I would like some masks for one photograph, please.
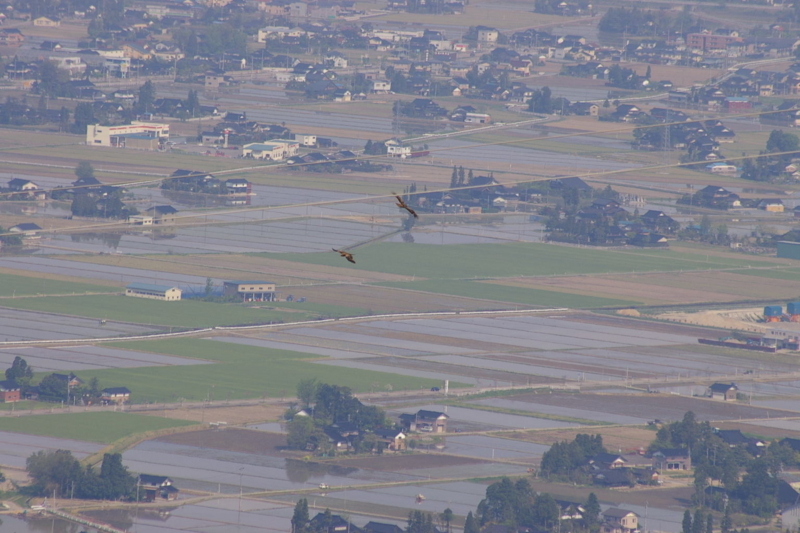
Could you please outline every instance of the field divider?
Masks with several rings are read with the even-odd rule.
[[[567,312],[570,308],[549,308],[547,309],[525,309],[481,311],[459,311],[425,312],[384,314],[301,321],[296,322],[230,326],[218,326],[194,329],[169,333],[159,333],[125,336],[94,338],[37,340],[21,341],[0,341],[0,346],[20,346],[70,344],[81,344],[103,342],[120,342],[124,341],[160,339],[194,335],[218,331],[238,331],[256,329],[272,329],[325,324],[348,321],[369,321],[383,319],[399,319],[435,316],[469,316],[538,313]]]

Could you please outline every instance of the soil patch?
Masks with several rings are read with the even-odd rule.
[[[720,429],[730,430],[734,430],[738,429],[745,433],[761,436],[761,437],[778,439],[787,438],[796,438],[800,437],[800,431],[791,430],[789,429],[769,427],[744,423],[738,422],[719,422],[714,425]]]
[[[189,408],[167,409],[163,411],[150,411],[140,413],[147,415],[199,422],[223,421],[230,425],[241,425],[251,423],[274,421],[278,420],[285,411],[285,406],[273,404],[241,406],[229,407],[205,407],[205,413],[203,408]]]
[[[703,421],[707,420],[712,421],[734,419],[753,419],[783,417],[788,415],[787,411],[763,408],[730,402],[715,401],[698,398],[658,394],[608,394],[586,393],[577,394],[559,393],[550,394],[526,394],[506,397],[510,400],[525,402],[535,405],[546,405],[586,410],[585,417],[591,419],[593,412],[614,414],[649,419],[660,419],[666,421],[680,420],[687,411],[693,411],[699,420]]]
[[[177,444],[237,452],[275,456],[285,456],[284,450],[287,444],[285,435],[260,431],[230,428],[222,430],[206,430],[182,433],[161,437],[154,440]]]
[[[406,455],[360,458],[338,462],[339,466],[344,466],[386,472],[402,471],[420,469],[482,464],[489,461],[464,457],[436,454],[419,454],[417,455]]]
[[[612,316],[583,313],[584,314],[572,314],[567,316],[565,320],[582,323],[602,325],[634,329],[694,337],[718,336],[718,331],[691,326],[635,320]]]
[[[602,435],[604,447],[612,451],[622,450],[622,452],[637,452],[639,448],[646,448],[655,439],[655,432],[646,429],[635,427],[600,427],[585,429],[566,429],[550,430],[522,431],[504,435],[509,438],[542,444],[551,445],[557,442],[574,440],[575,436],[581,433],[598,434]]]

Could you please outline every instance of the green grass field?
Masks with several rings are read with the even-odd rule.
[[[271,258],[334,266],[435,279],[457,279],[577,274],[696,270],[757,266],[766,266],[770,263],[750,260],[745,256],[718,257],[667,250],[613,250],[584,248],[536,243],[520,243],[453,245],[444,246],[427,244],[383,243],[354,249],[357,264],[349,265],[334,253],[284,254],[257,254]]]
[[[527,288],[460,280],[427,280],[415,282],[389,282],[379,284],[385,286],[458,296],[522,304],[526,306],[583,308],[612,307],[641,304],[639,302],[580,295],[576,294]]]
[[[759,270],[745,269],[733,272],[737,274],[742,274],[765,278],[789,280],[794,281],[800,279],[800,269],[796,269],[782,268],[783,269],[769,270],[765,270],[757,269]]]
[[[60,295],[77,293],[96,292],[102,292],[107,293],[116,290],[112,287],[85,283],[64,281],[48,279],[37,277],[31,277],[9,274],[0,274],[0,296],[20,296],[46,294],[47,295]]]
[[[350,316],[361,314],[363,310],[344,307],[324,306],[317,304],[290,304],[291,311],[245,307],[237,304],[227,304],[188,300],[173,302],[167,302],[114,295],[98,295],[94,296],[69,296],[45,298],[6,299],[0,301],[0,306],[37,311],[168,327],[196,328],[229,325],[261,324],[276,321],[299,321],[316,318],[320,316]]]
[[[131,390],[133,403],[153,402],[198,401],[211,397],[215,400],[294,396],[297,383],[303,379],[316,378],[320,381],[349,387],[356,392],[375,390],[416,390],[441,385],[439,380],[405,376],[394,374],[311,363],[308,358],[323,359],[316,355],[207,340],[186,338],[151,341],[114,342],[113,347],[203,359],[217,362],[213,365],[203,364],[184,366],[152,367],[75,371],[85,381],[97,376],[101,387],[124,386]],[[451,382],[451,387],[465,387],[469,385]]]
[[[196,422],[163,418],[139,414],[118,412],[86,412],[82,413],[69,413],[0,418],[0,431],[5,431],[94,442],[108,444],[128,435],[172,427],[192,425]]]

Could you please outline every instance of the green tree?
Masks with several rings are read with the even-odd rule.
[[[730,505],[726,505],[723,517],[720,524],[720,533],[730,533],[732,529],[732,521],[731,514]]]
[[[90,161],[80,161],[75,168],[74,173],[79,179],[86,179],[95,178],[94,169]]]
[[[601,508],[596,493],[590,493],[584,506],[583,521],[589,532],[596,533],[600,528],[600,518]]]
[[[702,509],[697,509],[692,520],[692,533],[705,533],[705,524],[706,526],[705,516]]]
[[[458,185],[458,172],[456,167],[454,165],[453,170],[451,176],[450,184],[450,188],[456,188]]]
[[[287,444],[290,449],[294,449],[303,450],[311,442],[313,437],[317,434],[317,429],[311,417],[297,416],[287,425]]]
[[[546,530],[553,531],[557,528],[559,521],[560,513],[560,509],[554,498],[549,493],[541,493],[536,497],[535,502],[531,511],[533,523]]]
[[[780,130],[773,130],[766,144],[766,150],[769,152],[792,152],[797,151],[800,147],[800,142],[797,135],[790,133],[785,133]],[[791,154],[787,157],[792,158]]]
[[[75,216],[93,217],[97,215],[97,202],[91,195],[83,193],[85,194],[75,194],[75,195],[71,204],[71,213]]]
[[[5,374],[7,380],[13,381],[20,385],[23,389],[28,387],[33,376],[33,370],[21,356],[16,356],[10,368],[6,369]]]
[[[211,297],[213,293],[214,289],[214,284],[212,278],[208,277],[206,281],[204,293],[207,299]]]
[[[82,470],[78,461],[68,450],[59,450],[55,451],[39,451],[26,458],[26,469],[36,485],[35,490],[42,494],[51,494],[55,490],[57,494],[63,496],[69,493],[70,489],[80,480]]]
[[[148,80],[139,89],[137,102],[135,109],[139,112],[146,113],[152,111],[152,106],[156,98],[156,88],[152,81]]]
[[[450,533],[451,529],[451,523],[455,516],[453,512],[450,508],[446,508],[440,515],[440,520],[445,524],[446,532]]]
[[[39,69],[36,89],[38,93],[51,97],[68,96],[70,76],[67,70],[59,69],[53,61],[43,61]]]
[[[291,522],[292,530],[291,528],[291,533],[306,533],[308,527],[309,517],[308,503],[307,499],[303,498],[297,502]]]
[[[197,90],[189,90],[186,102],[185,108],[191,115],[193,117],[197,114],[199,114],[200,108],[200,104]]]
[[[316,396],[319,383],[315,378],[308,378],[310,379],[301,380],[297,385],[297,398],[301,401],[305,408],[309,408],[312,404]]]
[[[73,132],[79,134],[86,134],[87,128],[88,125],[97,123],[92,104],[87,102],[83,102],[76,105],[74,112],[74,125]]]
[[[480,533],[480,528],[471,511],[469,511],[467,516],[465,522],[463,533]]]
[[[105,489],[104,498],[112,500],[131,497],[134,493],[136,484],[136,480],[134,478],[122,464],[122,457],[120,453],[108,453],[104,455],[101,466],[100,477],[103,481]]]
[[[709,512],[706,517],[706,528],[705,533],[713,533],[713,513]]]
[[[700,231],[701,235],[706,236],[710,235],[712,226],[710,218],[707,214],[704,214],[701,219],[700,226]]]
[[[550,88],[545,86],[542,89],[534,91],[531,99],[528,103],[529,105],[528,110],[535,113],[546,113],[548,114],[553,112],[553,103],[551,97],[551,92]]]
[[[67,401],[68,387],[67,382],[55,376],[55,374],[51,374],[44,377],[38,386],[39,390],[39,396],[43,399],[51,401]]]
[[[692,516],[690,510],[685,510],[682,522],[682,533],[693,533],[692,524]]]

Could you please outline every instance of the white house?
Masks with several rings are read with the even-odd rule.
[[[299,142],[301,146],[312,147],[316,147],[317,143],[317,135],[299,133],[295,133],[293,136],[294,140]]]
[[[491,43],[497,42],[499,35],[499,31],[496,29],[483,26],[478,26],[478,42]]]
[[[387,80],[374,80],[373,82],[372,91],[375,93],[380,93],[385,94],[391,92],[391,82]]]

